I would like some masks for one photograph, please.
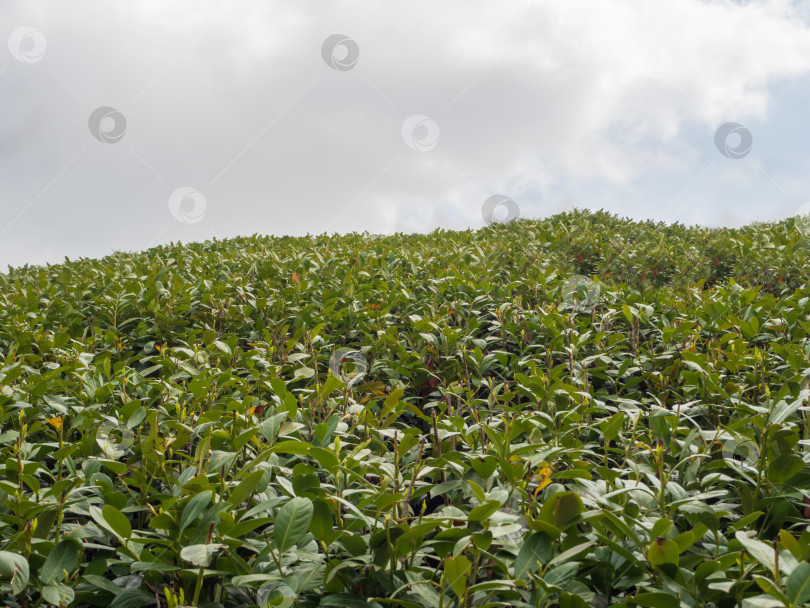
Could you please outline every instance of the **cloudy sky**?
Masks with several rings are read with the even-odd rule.
[[[810,200],[810,3],[787,0],[728,1],[680,0],[387,1],[149,0],[7,0],[0,9],[0,33],[9,43],[0,53],[0,267],[102,256],[116,250],[139,250],[170,241],[196,241],[254,233],[303,235],[327,232],[411,232],[484,226],[482,206],[494,194],[515,202],[495,209],[496,220],[509,209],[525,217],[542,217],[574,207],[608,210],[623,216],[728,226],[789,217]]]

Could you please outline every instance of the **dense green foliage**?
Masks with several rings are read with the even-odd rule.
[[[790,221],[730,231],[630,222],[602,213],[573,212],[538,221],[522,220],[477,231],[375,237],[239,238],[8,271],[0,280],[0,599],[7,606],[342,606],[652,606],[810,606],[810,348],[808,243]],[[337,365],[339,348],[356,353]]]

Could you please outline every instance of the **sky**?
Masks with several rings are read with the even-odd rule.
[[[156,0],[6,0],[0,9],[0,85],[0,269],[146,249],[161,244],[256,234],[387,233],[476,228],[515,217],[540,218],[574,208],[603,209],[623,217],[729,227],[790,217],[810,201],[810,2],[689,0],[388,1]]]

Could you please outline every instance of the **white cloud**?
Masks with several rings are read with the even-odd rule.
[[[117,3],[59,0],[9,3],[1,27],[6,36],[22,24],[37,28],[48,38],[46,56],[36,64],[21,64],[9,53],[0,62],[0,92],[5,114],[0,118],[3,194],[1,230],[25,208],[0,239],[0,262],[57,261],[64,255],[102,255],[115,248],[142,249],[154,241],[191,240],[256,232],[304,234],[327,230],[388,232],[482,225],[480,206],[490,194],[505,193],[536,214],[557,211],[597,186],[617,200],[632,192],[662,199],[644,204],[630,200],[613,211],[641,218],[663,208],[705,169],[707,150],[718,164],[727,160],[712,149],[713,134],[719,123],[751,121],[765,128],[778,108],[787,112],[778,95],[810,70],[810,30],[798,5],[784,0],[739,3],[696,0],[550,0],[504,4],[495,2],[385,3],[354,1],[297,3],[196,1]],[[702,187],[728,188],[727,171],[741,171],[750,158],[703,177],[672,207],[683,221],[721,222],[733,213],[719,205],[690,207],[690,195],[710,196]],[[127,117],[127,134],[119,144],[100,144],[88,134],[87,117],[100,105],[114,106]],[[357,40],[361,57],[352,71],[334,71],[321,60],[321,42],[335,32]],[[171,193],[183,185],[198,189],[208,200],[206,217],[192,226],[176,221],[167,206]],[[436,147],[424,153],[407,148],[400,134],[403,121],[415,113],[435,119],[440,132]],[[803,182],[772,168],[793,197]],[[650,182],[671,184],[674,194],[650,187]],[[734,217],[746,216],[735,203]]]

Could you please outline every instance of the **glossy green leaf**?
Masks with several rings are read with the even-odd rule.
[[[273,533],[278,550],[283,553],[293,547],[308,531],[314,510],[313,504],[310,499],[302,497],[296,497],[289,500],[278,512],[273,529]]]
[[[78,565],[80,556],[80,548],[75,541],[66,540],[58,543],[49,554],[45,562],[42,566],[39,577],[40,582],[44,584],[49,584],[55,581],[61,581],[65,576],[69,576],[75,569]]]

